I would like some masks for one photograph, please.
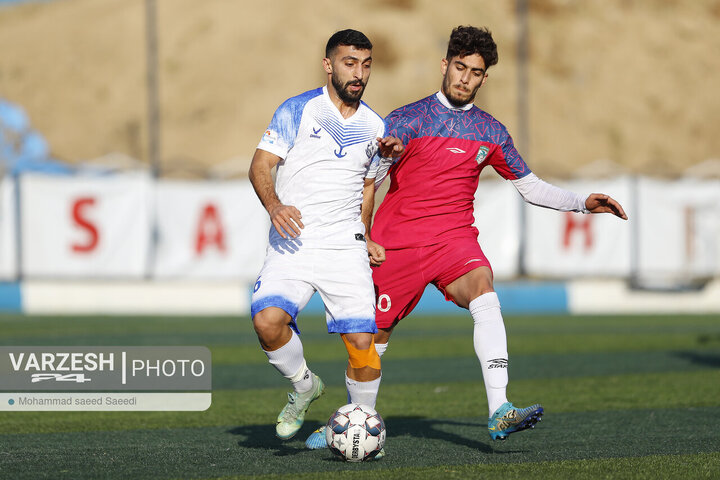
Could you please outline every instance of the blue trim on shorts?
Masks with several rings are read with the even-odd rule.
[[[373,318],[349,318],[347,319],[335,319],[328,322],[328,333],[377,333],[377,327]]]
[[[268,296],[252,302],[251,307],[251,319],[259,312],[268,307],[276,307],[282,309],[291,316],[292,320],[290,326],[299,336],[300,332],[297,326],[296,321],[299,310],[298,306],[289,300],[281,296],[276,295],[272,296]]]

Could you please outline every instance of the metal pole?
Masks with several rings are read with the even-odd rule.
[[[529,40],[528,29],[528,0],[516,0],[516,7],[518,19],[517,55],[518,69],[517,97],[518,101],[518,133],[517,137],[519,145],[523,151],[523,157],[527,161],[529,156],[528,85],[528,46]],[[518,269],[521,276],[527,275],[526,261],[527,227],[526,206],[524,201],[520,203],[520,229]]]
[[[157,13],[156,0],[145,0],[146,22],[146,53],[147,97],[148,147],[148,161],[150,165],[153,176],[157,179],[161,173],[160,164],[160,115],[157,70],[158,63],[157,40]]]
[[[146,24],[146,58],[147,92],[148,150],[148,160],[153,178],[157,180],[161,174],[160,160],[161,156],[159,91],[157,69],[158,71],[157,24],[157,9],[156,0],[145,0]],[[145,277],[151,280],[154,261],[156,257],[158,240],[158,223],[153,210],[151,225],[151,238],[147,257]]]

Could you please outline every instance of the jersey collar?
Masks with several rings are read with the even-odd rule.
[[[468,111],[473,107],[473,103],[466,104],[461,107],[456,107],[451,104],[446,97],[441,91],[436,92],[436,97],[441,104],[447,108],[454,111]]]
[[[362,101],[358,101],[358,107],[354,113],[350,117],[346,118],[342,115],[331,99],[328,92],[327,85],[322,87],[322,89],[324,98],[328,105],[334,113],[335,117],[342,122],[345,123],[349,122],[354,119],[363,106]]]

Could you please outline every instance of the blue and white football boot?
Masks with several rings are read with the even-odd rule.
[[[524,408],[515,408],[512,403],[506,402],[498,408],[488,421],[488,429],[490,437],[494,440],[505,440],[509,434],[528,429],[534,428],[537,422],[541,421],[544,410],[542,406],[537,404]]]
[[[307,448],[312,450],[317,449],[321,449],[328,448],[326,437],[326,426],[322,426],[314,431],[306,440],[305,444]]]

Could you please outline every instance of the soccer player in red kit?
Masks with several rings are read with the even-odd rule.
[[[382,159],[376,179],[376,187],[388,173],[392,184],[377,212],[370,238],[385,249],[385,262],[381,264],[374,256],[370,258],[377,297],[375,347],[380,356],[385,352],[392,331],[416,306],[428,284],[432,283],[451,301],[470,311],[474,321],[474,347],[482,368],[489,409],[488,431],[492,439],[505,439],[509,434],[533,427],[542,418],[543,408],[539,404],[517,409],[506,397],[508,357],[506,335],[498,298],[494,290],[491,266],[478,244],[473,212],[474,198],[481,170],[488,165],[513,184],[527,202],[556,210],[589,213],[611,213],[623,219],[628,218],[618,202],[603,193],[581,196],[546,183],[533,174],[516,150],[507,129],[492,116],[472,104],[477,92],[487,79],[487,69],[498,62],[497,49],[489,30],[462,25],[452,31],[446,56],[441,62],[442,84],[439,92],[393,111],[385,120],[385,138],[378,139],[384,150],[403,154],[395,159]],[[322,427],[309,437],[306,444],[309,448],[326,448]]]
[[[546,183],[533,174],[516,150],[506,128],[493,117],[473,104],[476,93],[487,79],[487,69],[498,62],[497,48],[489,30],[467,26],[454,28],[450,38],[447,53],[441,64],[443,82],[439,92],[393,111],[385,120],[387,137],[380,142],[406,148],[401,157],[384,163],[391,179],[390,188],[377,212],[370,237],[385,248],[386,261],[372,271],[377,297],[375,345],[379,355],[385,351],[390,335],[400,320],[408,316],[420,299],[427,285],[432,283],[450,300],[470,311],[474,321],[474,346],[481,365],[489,406],[488,430],[492,439],[505,439],[509,434],[532,427],[542,418],[543,408],[538,405],[518,409],[506,399],[508,357],[506,335],[498,298],[494,291],[491,265],[477,242],[478,232],[474,226],[473,203],[481,170],[489,165],[502,177],[512,182],[527,202],[556,210],[589,213],[609,212],[623,219],[628,219],[620,204],[604,193],[581,196]]]

